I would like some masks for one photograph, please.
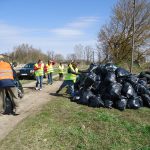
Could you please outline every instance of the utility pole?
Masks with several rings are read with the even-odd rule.
[[[132,48],[131,61],[130,71],[132,74],[133,70],[133,66],[134,56],[134,50],[135,44],[134,46],[135,39],[134,41],[135,35],[135,0],[133,0],[133,24],[132,22],[133,28],[132,41]]]

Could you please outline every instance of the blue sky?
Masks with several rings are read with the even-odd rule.
[[[89,45],[95,47],[97,40],[98,33],[102,25],[109,21],[109,17],[113,6],[118,0],[0,0],[0,53],[5,52],[11,52],[15,46],[17,46],[23,43],[27,43],[35,48],[39,48],[45,52],[52,49],[56,53],[60,53],[64,55],[71,53],[73,53],[74,47],[76,44]]]

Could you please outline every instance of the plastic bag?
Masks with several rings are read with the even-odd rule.
[[[143,105],[149,107],[150,107],[150,96],[146,94],[142,94],[144,95],[141,95],[143,101]]]
[[[135,75],[131,75],[126,77],[126,82],[128,82],[133,86],[137,84],[139,79],[139,77],[138,79]]]
[[[119,99],[121,95],[121,93],[122,85],[119,83],[111,83],[108,87],[106,91],[108,96],[109,95],[110,95],[112,100],[117,99]]]
[[[105,69],[108,71],[115,72],[118,67],[111,63],[109,63],[105,65]]]
[[[90,89],[85,89],[87,90],[83,89],[82,90],[82,91],[80,95],[80,100],[78,102],[82,104],[87,105],[89,104],[89,100],[91,96],[92,98],[94,96]]]
[[[89,102],[89,106],[94,107],[104,107],[104,103],[100,96],[93,96],[95,97],[90,97]]]
[[[80,100],[80,96],[75,96],[70,100],[73,102],[77,102],[77,104]]]
[[[96,80],[96,74],[92,73],[89,73],[85,78],[84,82],[84,86],[83,84],[84,88],[88,89],[86,88],[88,88],[94,84]]]
[[[127,98],[123,96],[121,96],[121,99],[116,101],[115,104],[116,104],[116,108],[117,108],[122,111],[126,109],[127,102]]]
[[[128,98],[135,97],[137,94],[136,95],[135,91],[132,86],[129,82],[125,82],[123,85],[121,92],[122,95]]]
[[[140,108],[140,101],[139,97],[130,97],[132,98],[128,99],[127,104],[127,108],[133,109],[137,109]]]
[[[92,72],[97,69],[98,65],[94,63],[91,63],[88,69],[88,72]]]
[[[112,72],[107,72],[106,76],[104,80],[105,84],[114,83],[116,82],[116,75]]]
[[[109,100],[110,99],[105,99],[104,101],[104,105],[106,108],[110,108],[111,109],[113,105],[113,101]]]
[[[138,83],[146,87],[147,87],[147,80],[141,79],[139,79]]]
[[[130,74],[131,73],[126,70],[120,67],[116,69],[115,74],[116,72],[116,76],[117,78],[120,77],[129,76]]]
[[[150,90],[146,87],[141,84],[137,84],[134,88],[138,95],[140,95],[140,96],[144,94],[150,95]]]
[[[150,82],[150,72],[148,71],[144,71],[139,74],[139,78],[146,78],[148,83]]]

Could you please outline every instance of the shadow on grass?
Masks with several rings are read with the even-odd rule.
[[[50,95],[58,97],[62,97],[70,99],[70,96],[66,94],[60,94],[54,93],[50,93]]]

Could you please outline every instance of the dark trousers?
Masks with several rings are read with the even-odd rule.
[[[73,80],[64,80],[58,91],[60,91],[65,87],[67,86],[68,88],[69,94],[72,96],[74,96],[74,84]]]
[[[63,73],[59,73],[59,80],[62,80],[63,78]]]

